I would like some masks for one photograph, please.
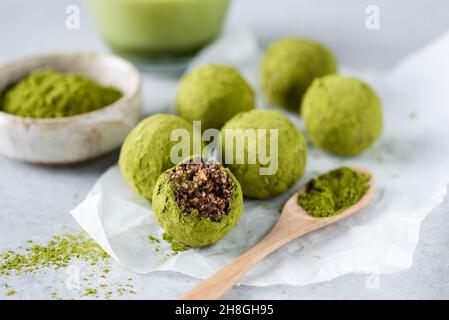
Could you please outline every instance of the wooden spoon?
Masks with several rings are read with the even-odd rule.
[[[356,203],[339,214],[334,216],[323,218],[316,218],[308,214],[302,207],[297,204],[298,195],[306,189],[304,188],[296,193],[287,201],[277,222],[270,232],[264,238],[245,253],[204,281],[179,299],[186,300],[209,300],[218,299],[226,293],[254,266],[260,261],[274,251],[282,246],[299,237],[326,226],[346,218],[357,212],[369,203],[372,198],[375,189],[374,178],[370,171],[360,168],[353,167],[352,170],[362,173],[366,175],[370,176],[369,187],[364,196]]]

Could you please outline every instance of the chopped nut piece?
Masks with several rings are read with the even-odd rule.
[[[222,170],[219,163],[203,159],[190,159],[187,163],[179,165],[171,172],[169,177],[173,185],[174,194],[175,200],[180,208],[182,208],[185,214],[192,214],[193,211],[197,211],[200,217],[208,218],[212,221],[219,222],[223,215],[227,215],[232,194],[236,187],[234,183],[227,173]]]

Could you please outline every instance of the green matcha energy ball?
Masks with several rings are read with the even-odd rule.
[[[185,76],[181,79],[177,93],[176,103],[177,107],[177,112],[180,116],[189,121],[201,121],[202,129],[214,128],[220,129],[226,121],[239,112],[251,110],[255,108],[255,97],[252,89],[236,69],[224,65],[210,64],[198,68]]]
[[[166,114],[156,114],[141,121],[128,135],[123,144],[120,153],[119,164],[122,174],[125,180],[137,193],[151,201],[153,193],[153,189],[156,182],[161,173],[174,165],[171,160],[170,156],[172,147],[179,142],[171,141],[170,138],[172,131],[176,129],[186,129],[192,137],[193,132],[192,125],[178,116]]]
[[[198,157],[193,157],[164,172],[158,179],[153,193],[153,209],[158,222],[168,235],[180,243],[193,247],[200,247],[210,245],[217,242],[232,230],[236,225],[243,211],[243,200],[242,191],[239,183],[229,170],[217,162]]]
[[[336,61],[333,55],[327,48],[320,44],[311,40],[296,38],[286,38],[274,42],[266,51],[262,59],[261,65],[260,80],[263,91],[268,101],[276,105],[292,110],[296,112],[301,102],[302,97],[307,88],[315,78],[330,74],[336,73],[337,69]]]
[[[233,173],[241,184],[244,195],[248,197],[263,199],[282,193],[292,186],[303,174],[305,169],[307,148],[305,139],[299,129],[282,113],[272,110],[254,110],[236,115],[224,125],[221,131],[221,149],[223,161]],[[259,154],[265,154],[269,160],[261,158]],[[263,171],[262,168],[276,168],[273,170]],[[238,134],[242,132],[249,132],[242,137]],[[254,132],[254,138],[249,139],[251,132]],[[239,143],[243,146],[243,150],[238,147]],[[241,160],[237,160],[240,156]]]
[[[304,122],[307,134],[313,144],[324,150],[337,155],[346,156],[358,155],[372,145],[380,135],[382,127],[382,118],[381,101],[374,91],[365,83],[355,78],[335,75],[329,75],[315,80],[305,94],[301,110],[301,115]]]

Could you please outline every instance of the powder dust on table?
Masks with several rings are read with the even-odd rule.
[[[136,294],[130,277],[126,283],[109,283],[107,276],[110,272],[109,266],[111,262],[108,254],[91,238],[84,233],[80,233],[72,234],[67,233],[50,238],[47,244],[36,244],[32,240],[28,240],[26,246],[17,250],[10,250],[0,253],[0,275],[6,277],[33,274],[49,269],[57,270],[65,268],[77,262],[84,262],[90,269],[82,276],[79,292],[80,296],[94,296],[98,298],[102,297],[106,299],[111,299],[116,295],[121,296],[128,294]],[[5,293],[6,296],[11,296],[17,293],[16,290],[11,289],[9,283],[4,283],[4,287],[8,289]],[[58,292],[54,291],[49,294],[54,299],[62,299]],[[98,266],[103,269],[98,271]]]

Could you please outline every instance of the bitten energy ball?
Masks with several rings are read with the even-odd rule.
[[[192,247],[200,247],[209,245],[217,242],[233,229],[237,223],[243,211],[243,198],[240,185],[230,171],[216,162],[198,157],[194,157],[168,170],[160,176],[154,189],[153,202],[153,208],[157,219],[162,228],[175,240]]]
[[[143,120],[133,129],[124,142],[120,154],[119,165],[124,178],[129,185],[139,194],[151,201],[153,193],[153,189],[157,179],[161,173],[174,165],[171,160],[170,155],[172,147],[179,142],[170,140],[170,136],[173,130],[178,129],[186,129],[192,137],[192,125],[178,116],[165,114],[157,114]],[[191,150],[193,150],[192,142],[191,138]]]
[[[282,193],[292,186],[303,174],[305,169],[307,148],[305,139],[299,129],[284,115],[278,111],[268,110],[254,110],[238,114],[225,124],[221,131],[221,147],[223,160],[241,184],[244,195],[248,197],[264,199]],[[254,132],[256,144],[248,143],[246,136],[243,141],[243,154],[239,154],[238,143],[239,137],[238,132],[249,130]],[[276,170],[270,173],[261,172],[261,168],[266,168],[273,165],[276,160]],[[265,150],[269,159],[262,164],[259,150]],[[270,130],[277,132],[277,139],[270,135]],[[236,161],[238,156],[243,157],[243,164]],[[231,158],[233,163],[227,162]],[[229,153],[231,149],[231,157]]]
[[[182,117],[190,122],[196,120],[201,122],[203,130],[210,128],[220,129],[226,121],[239,112],[251,110],[255,108],[255,99],[253,91],[245,80],[236,69],[223,65],[215,65],[211,64],[200,67],[183,77],[180,83],[177,93],[177,113]]]
[[[327,48],[320,44],[310,40],[294,38],[286,38],[278,41],[272,44],[267,50],[262,59],[261,68],[260,80],[262,88],[266,97],[269,102],[289,109],[296,112],[300,106],[302,96],[308,87],[316,77],[320,77],[329,74],[336,73],[337,69],[336,61],[333,55]]]
[[[374,91],[365,83],[355,78],[335,75],[330,75],[315,80],[304,96],[301,115],[305,124],[307,135],[316,146],[324,150],[337,155],[348,156],[359,154],[371,146],[380,135],[382,127],[382,118],[381,101]]]

